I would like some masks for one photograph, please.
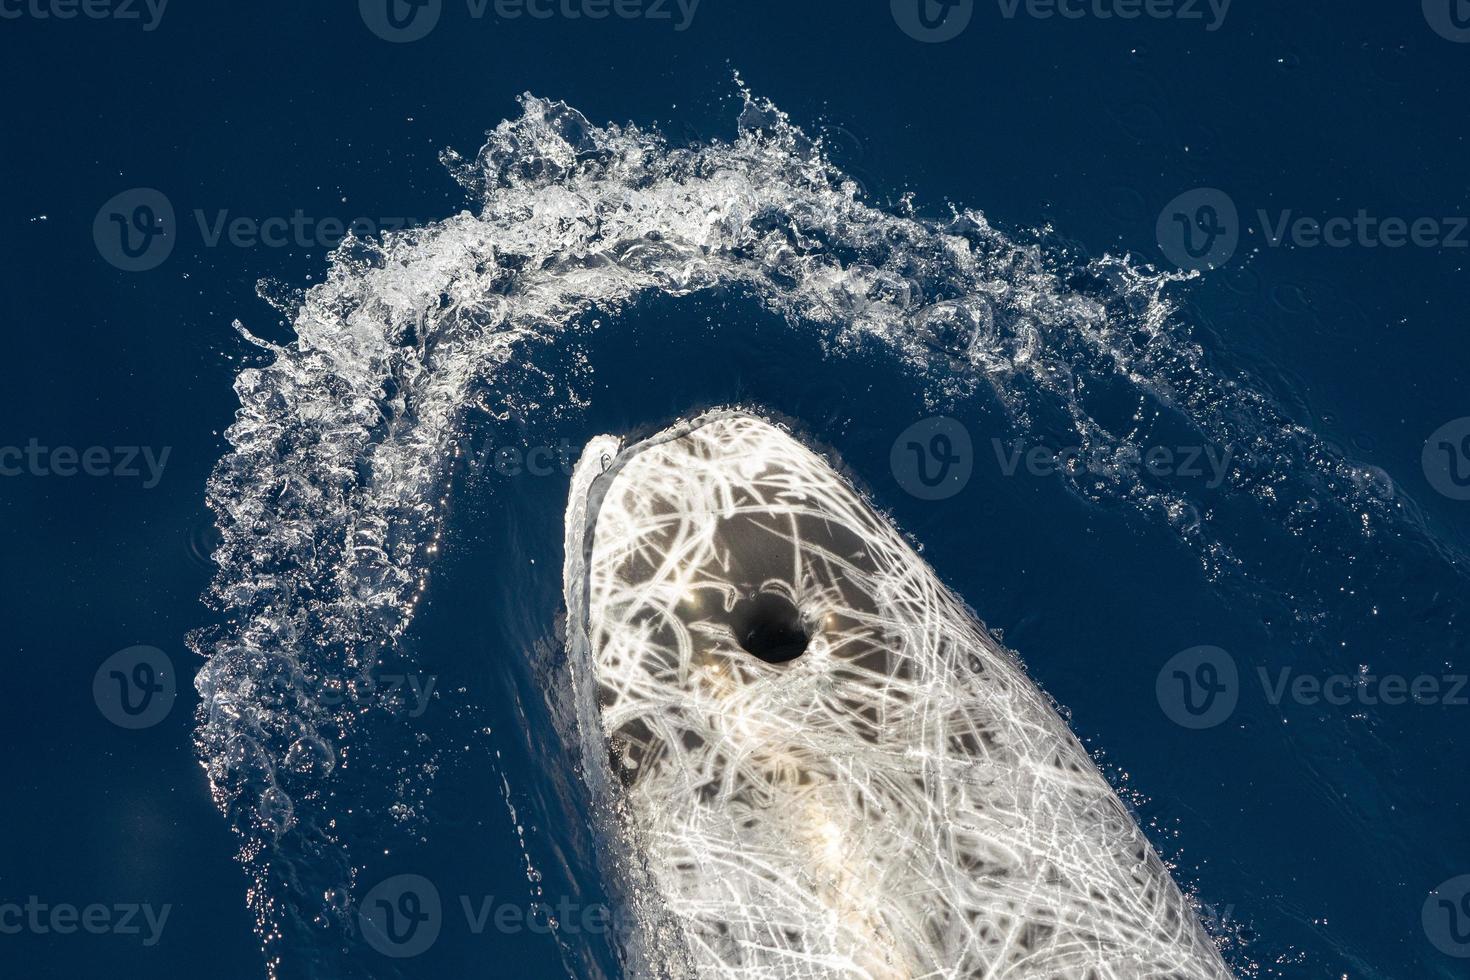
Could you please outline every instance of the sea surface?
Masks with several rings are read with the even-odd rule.
[[[572,730],[562,641],[562,526],[572,463],[595,434],[643,434],[713,406],[740,405],[780,420],[841,468],[1028,667],[1133,811],[1240,978],[1419,979],[1470,976],[1470,651],[1470,358],[1466,358],[1470,29],[1456,4],[1180,3],[1121,18],[1125,4],[960,3],[935,30],[901,2],[631,4],[600,20],[569,0],[543,18],[451,0],[385,11],[363,4],[105,4],[70,19],[31,1],[0,6],[0,273],[6,376],[0,391],[0,655],[3,659],[0,977],[621,977]]]

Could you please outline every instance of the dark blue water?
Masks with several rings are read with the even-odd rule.
[[[455,2],[424,40],[386,44],[351,7],[169,5],[153,31],[127,19],[41,19],[31,6],[1,4],[0,271],[6,328],[0,447],[104,447],[93,477],[26,463],[0,479],[6,676],[0,863],[0,976],[616,976],[619,968],[597,920],[603,902],[574,761],[560,735],[561,518],[569,479],[556,454],[598,433],[641,430],[708,406],[740,402],[778,413],[839,459],[1054,697],[1127,799],[1241,976],[1412,978],[1470,974],[1470,912],[1453,880],[1470,872],[1466,779],[1466,504],[1453,477],[1470,470],[1469,428],[1440,430],[1470,414],[1464,312],[1468,45],[1439,35],[1436,5],[1233,4],[1216,31],[1189,19],[1042,19],[981,2],[958,38],[928,45],[905,34],[886,4],[703,2],[685,31],[679,19],[473,19]],[[317,645],[321,664],[355,656],[384,681],[367,695],[309,682],[306,695],[330,707],[332,768],[279,752],[286,797],[213,798],[196,739],[196,671],[239,622],[227,598],[201,603],[217,572],[206,484],[228,446],[238,371],[273,360],[231,327],[288,345],[295,292],[324,279],[329,228],[277,247],[211,231],[241,217],[422,225],[479,205],[438,161],[445,146],[471,157],[524,91],[569,102],[595,124],[632,121],[680,143],[734,137],[741,106],[731,71],[825,145],[872,205],[943,223],[951,202],[1038,249],[1058,279],[1132,324],[1138,295],[1097,284],[1091,257],[1130,254],[1170,269],[1183,241],[1157,235],[1180,212],[1200,245],[1213,221],[1186,192],[1215,187],[1236,207],[1239,245],[1220,268],[1170,287],[1169,350],[1197,343],[1208,374],[1163,356],[1132,378],[1076,338],[1041,337],[1074,372],[1057,384],[1113,435],[1145,448],[1204,449],[1245,461],[1233,480],[1177,471],[1146,484],[1175,493],[1185,510],[1096,481],[1005,470],[1014,448],[1067,449],[1076,419],[1028,390],[1018,414],[1002,382],[946,385],[944,356],[920,371],[886,345],[778,314],[738,285],[636,301],[526,352],[515,382],[480,383],[459,437],[469,456],[508,464],[452,467],[444,477],[441,540],[412,620],[386,645],[373,617]],[[437,939],[417,956],[390,958],[360,936],[359,903],[383,880],[421,874],[442,898]],[[963,490],[938,502],[907,493],[889,461],[900,432],[939,414],[959,420],[973,441]],[[108,199],[141,186],[160,190],[177,215],[171,253],[147,272],[118,269],[92,233]],[[1355,217],[1423,224],[1418,243],[1268,241],[1280,219]],[[1204,645],[1182,672],[1198,683],[1202,655],[1236,670],[1224,710],[1175,682],[1170,658]],[[178,690],[162,718],[119,717],[113,691],[164,675]],[[162,651],[151,678],[128,653],[118,682],[103,661],[138,645]],[[284,484],[263,513],[230,518],[262,530],[296,493]],[[562,908],[555,931],[515,919],[538,903]],[[1283,668],[1309,686],[1271,701]],[[1344,705],[1311,694],[1348,676]],[[281,590],[299,599],[322,585],[302,577]],[[544,476],[515,465],[543,446]],[[1428,695],[1394,699],[1389,675]],[[1232,400],[1234,382],[1262,399]]]

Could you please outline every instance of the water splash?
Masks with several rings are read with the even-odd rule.
[[[349,238],[333,255],[326,279],[301,297],[291,344],[272,344],[238,328],[269,360],[241,371],[234,385],[241,404],[207,494],[222,534],[210,599],[221,621],[191,640],[202,657],[196,745],[217,802],[240,838],[240,860],[255,881],[248,895],[272,974],[278,969],[281,936],[292,929],[351,928],[347,907],[358,873],[349,843],[363,818],[331,787],[368,753],[368,720],[395,712],[371,678],[406,658],[399,641],[415,614],[442,530],[441,515],[466,410],[537,370],[535,350],[592,311],[611,318],[637,298],[720,288],[737,292],[819,335],[829,353],[875,338],[890,348],[934,404],[980,390],[991,393],[1016,430],[1034,441],[1111,452],[1120,465],[1069,477],[1072,490],[1092,501],[1137,508],[1173,531],[1215,580],[1236,579],[1309,629],[1331,582],[1317,594],[1271,579],[1278,540],[1344,529],[1361,545],[1389,526],[1424,545],[1417,516],[1370,471],[1335,454],[1242,380],[1220,376],[1179,321],[1167,292],[1182,279],[1118,257],[1078,261],[1042,234],[1020,238],[998,232],[979,211],[954,209],[939,219],[879,210],[783,112],[743,91],[738,135],[731,141],[681,147],[637,126],[596,126],[564,104],[524,95],[521,115],[496,127],[473,161],[447,151],[443,159],[477,208],[372,241]],[[1165,430],[1239,449],[1242,458],[1216,493],[1176,487],[1128,459]],[[1267,538],[1219,533],[1214,509],[1248,510]],[[320,909],[297,908],[272,881],[288,882],[292,893],[329,896]]]

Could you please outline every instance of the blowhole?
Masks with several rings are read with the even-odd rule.
[[[773,592],[763,592],[753,597],[741,599],[731,612],[731,625],[737,639],[743,649],[764,662],[778,664],[790,662],[806,652],[809,640],[798,610],[794,603],[784,595]]]

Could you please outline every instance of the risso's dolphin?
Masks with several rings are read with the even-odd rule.
[[[575,473],[567,521],[568,644],[586,774],[603,825],[615,890],[629,905],[626,947],[639,975],[710,978],[986,978],[1020,980],[1230,980],[1230,972],[1170,874],[1087,753],[1013,656],[994,640],[909,545],[829,464],[776,425],[740,411],[717,411],[625,447],[609,436],[592,440]]]

